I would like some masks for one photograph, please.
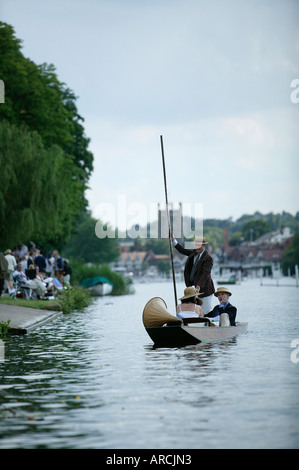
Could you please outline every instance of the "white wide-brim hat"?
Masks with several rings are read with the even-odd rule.
[[[180,300],[184,300],[189,298],[196,297],[203,294],[203,292],[199,292],[193,287],[187,287],[184,291],[184,296],[178,299]]]
[[[216,293],[215,291],[214,296],[219,297],[217,296],[221,293],[225,293],[229,295],[230,296],[233,294],[225,287],[218,287]]]

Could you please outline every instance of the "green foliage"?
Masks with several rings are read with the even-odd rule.
[[[248,241],[253,241],[265,234],[271,231],[270,227],[267,221],[263,219],[259,219],[257,218],[249,221],[245,224],[242,231],[243,233],[244,239]]]
[[[16,38],[13,27],[0,21],[0,49],[1,53],[0,72],[0,78],[5,82],[5,105],[0,107],[0,119],[6,118],[9,122],[19,125],[24,124],[31,130],[37,131],[41,137],[46,148],[54,144],[60,146],[65,153],[74,157],[74,163],[80,170],[82,180],[87,180],[93,168],[93,156],[88,150],[89,139],[84,135],[84,129],[81,123],[83,119],[78,113],[75,101],[76,97],[73,92],[58,80],[53,63],[38,65],[23,56],[21,49],[21,41]]]
[[[62,310],[64,314],[72,312],[76,310],[80,310],[90,305],[91,301],[90,295],[88,291],[82,288],[78,287],[79,288],[68,289],[63,292],[60,296],[59,302]]]
[[[214,251],[215,251],[218,247],[223,245],[223,230],[222,228],[209,226],[204,223],[204,235],[208,242],[208,248],[212,247]]]
[[[208,219],[204,220],[204,235],[212,246],[214,251],[223,245],[223,229],[227,226],[229,234],[229,242],[232,246],[240,244],[243,240],[253,241],[267,232],[280,230],[282,226],[289,227],[294,232],[299,231],[299,212],[294,216],[287,212],[284,211],[280,214],[276,214],[272,213],[264,214],[257,212],[251,215],[245,214],[235,221],[231,219],[222,220],[216,219]]]
[[[262,220],[268,223],[269,231],[274,231],[279,230],[282,226],[286,226],[290,228],[294,232],[299,230],[299,213],[298,211],[294,217],[289,213],[285,211],[281,213],[274,214],[273,212],[266,214],[261,214],[260,212],[256,212],[252,215],[246,214],[242,215],[239,219],[227,226],[230,233],[234,233],[239,231],[242,232],[245,225],[253,220]]]
[[[122,295],[129,294],[130,292],[130,282],[122,276],[114,272],[106,265],[101,265],[99,271],[99,275],[108,278],[113,284],[113,288],[112,295]]]
[[[72,284],[79,285],[83,279],[92,277],[97,276],[103,276],[110,280],[113,284],[113,288],[112,295],[124,295],[130,293],[130,285],[129,281],[119,274],[113,271],[106,265],[90,264],[86,264],[81,261],[77,259],[71,261],[71,265],[73,270],[72,279]]]
[[[6,321],[8,322],[0,321],[0,337],[5,336],[7,335],[8,329],[9,331],[10,320]]]
[[[290,269],[291,276],[295,274],[295,266],[298,265],[299,267],[299,232],[297,232],[294,236],[292,243],[289,248],[285,250],[282,263],[282,267],[284,275],[288,275],[288,270]]]
[[[245,240],[255,240],[262,235],[268,232],[280,230],[282,226],[289,227],[294,232],[299,231],[299,212],[294,216],[284,211],[280,214],[276,214],[272,213],[264,214],[257,212],[251,215],[245,214],[235,221],[230,218],[222,220],[220,219],[205,219],[203,225],[203,234],[209,242],[208,248],[212,247],[214,252],[223,246],[224,238],[224,228],[228,228],[229,243],[232,247],[240,244]],[[134,246],[133,250],[151,250],[156,254],[169,254],[169,239],[162,239],[138,238],[134,240]],[[195,222],[193,218],[191,224],[193,231],[195,227]],[[194,239],[185,236],[184,242]]]
[[[163,273],[165,273],[167,276],[170,272],[170,261],[168,260],[162,260],[164,259],[160,260],[159,261],[157,265],[158,272]]]
[[[169,240],[167,239],[159,239],[149,238],[145,240],[143,249],[146,251],[152,250],[155,254],[169,254],[170,250]]]
[[[78,114],[75,94],[57,79],[54,66],[45,64],[39,65],[24,57],[21,51],[21,41],[16,38],[13,27],[0,21],[0,78],[5,82],[5,103],[0,106],[0,226],[5,228],[0,233],[0,249],[20,243],[32,240],[44,248],[54,245],[60,249],[70,234],[76,216],[86,205],[84,194],[93,166],[93,155],[88,149],[89,139],[84,135],[83,118]]]
[[[65,239],[70,235],[72,224],[79,209],[82,205],[82,183],[72,177],[76,171],[71,158],[66,156],[58,146],[52,146],[46,150],[41,139],[37,132],[28,132],[25,128],[10,124],[3,120],[0,124],[0,193],[0,225],[3,229],[0,234],[0,249],[12,247],[25,240],[34,240],[42,246],[51,240],[55,243]]]
[[[46,310],[63,311],[63,313],[69,313],[75,310],[80,310],[87,306],[91,304],[91,297],[88,291],[80,287],[64,290],[62,294],[59,295],[57,299],[53,300],[18,299],[14,299],[7,297],[3,297],[0,299],[0,303],[5,304],[12,305],[16,305],[21,307],[41,309],[42,310]],[[10,319],[7,324],[4,322],[0,322],[0,337],[1,335],[1,327],[5,333],[9,325]]]
[[[52,300],[29,299],[19,298],[11,298],[6,296],[2,296],[0,299],[0,304],[15,305],[15,306],[26,307],[34,308],[44,310],[50,310],[59,311],[61,310],[60,306],[59,301],[58,299]]]
[[[101,225],[101,221],[98,221],[91,216],[90,212],[83,212],[78,219],[74,230],[68,242],[63,251],[63,256],[67,258],[79,258],[86,263],[106,263],[118,259],[119,253],[119,249],[117,241],[115,238],[106,237],[102,239],[98,238],[95,233],[95,227],[97,223]]]

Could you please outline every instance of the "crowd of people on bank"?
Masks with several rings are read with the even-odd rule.
[[[15,297],[52,298],[63,291],[64,287],[70,287],[70,278],[72,271],[67,260],[62,258],[57,250],[46,253],[34,246],[29,248],[24,244],[22,244],[13,250],[7,248],[4,253],[0,252],[0,297],[3,292],[8,292],[10,297]]]

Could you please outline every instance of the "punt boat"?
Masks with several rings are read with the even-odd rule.
[[[155,297],[148,301],[143,310],[143,323],[146,330],[153,342],[155,347],[180,347],[189,345],[193,345],[201,343],[212,343],[231,339],[238,335],[247,331],[248,323],[242,322],[236,322],[236,326],[217,326],[207,318],[191,318],[182,320],[169,313],[165,301],[159,297]]]

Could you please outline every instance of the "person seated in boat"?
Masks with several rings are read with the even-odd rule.
[[[214,307],[212,311],[204,315],[206,317],[211,318],[215,321],[219,321],[221,314],[227,314],[229,319],[230,326],[235,326],[235,321],[237,312],[237,308],[230,304],[229,297],[233,294],[225,287],[219,287],[214,294],[219,300],[219,304]],[[228,324],[224,326],[229,326]]]
[[[204,313],[201,307],[202,301],[198,296],[203,293],[199,293],[195,288],[191,286],[192,287],[187,287],[184,291],[184,296],[180,298],[181,304],[177,308],[177,317],[181,319],[186,318],[193,318],[204,317]]]

